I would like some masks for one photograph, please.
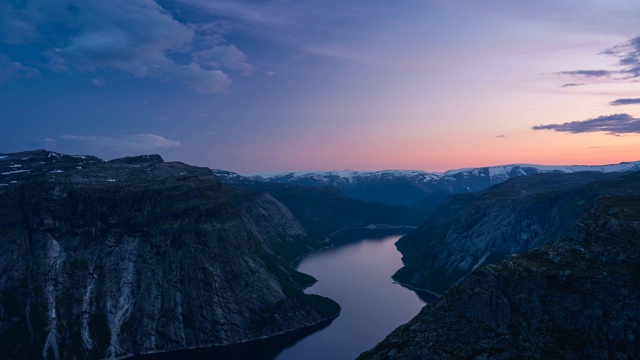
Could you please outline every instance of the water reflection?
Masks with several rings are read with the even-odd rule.
[[[402,266],[401,255],[396,249],[394,243],[401,235],[390,236],[374,231],[367,231],[369,236],[356,242],[342,241],[343,245],[322,251],[303,259],[296,268],[300,271],[312,275],[318,279],[318,283],[308,289],[307,292],[330,297],[341,305],[342,311],[339,317],[328,327],[300,341],[277,356],[276,360],[311,359],[353,359],[379,342],[396,327],[408,321],[416,315],[425,303],[414,292],[395,283],[390,279],[391,275]]]

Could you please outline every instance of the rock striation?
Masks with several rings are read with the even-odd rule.
[[[267,194],[221,184],[209,169],[164,161],[156,155],[125,158],[106,162],[94,157],[64,155],[44,150],[0,155],[0,353],[9,358],[49,359],[116,358],[137,354],[237,343],[270,336],[319,323],[335,317],[341,310],[336,303],[320,296],[304,294],[301,289],[314,281],[311,277],[291,270],[292,260],[321,246],[285,206]]]
[[[399,327],[373,349],[361,355],[359,359],[535,359],[561,358],[566,359],[600,358],[635,359],[640,352],[640,202],[640,174],[636,173],[623,177],[597,182],[597,186],[589,187],[609,194],[596,196],[582,212],[571,225],[571,231],[539,247],[511,257],[501,263],[480,267],[433,303],[428,305],[410,322]]]

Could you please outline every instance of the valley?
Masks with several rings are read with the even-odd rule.
[[[73,156],[42,150],[0,155],[0,281],[0,352],[10,358],[117,358],[146,355],[150,358],[206,358],[213,355],[262,354],[264,359],[292,359],[324,349],[339,358],[353,358],[382,340],[362,358],[448,358],[482,356],[510,359],[522,354],[535,358],[613,356],[626,359],[637,353],[638,305],[625,299],[637,297],[640,179],[637,163],[589,167],[508,166],[454,171],[437,175],[412,171],[369,173],[310,173],[264,178],[253,177],[166,161],[154,154],[105,161],[91,156]],[[352,319],[352,310],[375,304],[378,319],[393,319],[368,338],[370,315]],[[408,184],[421,191],[411,202],[384,200],[398,197]],[[409,288],[426,290],[419,296],[429,302],[420,312],[424,302]],[[386,233],[382,240],[372,240],[366,233]],[[363,193],[376,194],[378,201],[369,203]],[[341,348],[334,339],[348,342],[354,348]],[[388,299],[402,293],[409,303]],[[387,237],[401,227],[406,236]],[[372,278],[390,288],[376,289]],[[310,176],[324,185],[302,182]],[[408,320],[384,340],[384,335]],[[582,334],[567,341],[570,333]]]

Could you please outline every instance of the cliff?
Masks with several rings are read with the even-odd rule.
[[[53,359],[121,357],[132,354],[229,344],[265,337],[311,325],[337,316],[340,307],[329,299],[303,293],[301,289],[314,280],[290,269],[291,260],[322,245],[309,237],[300,223],[285,206],[267,194],[222,185],[209,169],[165,162],[158,156],[142,156],[105,162],[93,157],[68,156],[46,151],[36,151],[0,156],[0,353],[8,358]]]
[[[634,359],[640,352],[640,280],[640,195],[611,195],[598,197],[572,226],[571,234],[497,264],[478,269],[433,303],[428,305],[410,322],[399,327],[373,349],[361,355],[359,359],[546,359],[552,358],[575,359],[597,358]],[[636,176],[635,182],[636,190],[640,189]]]
[[[640,192],[638,184],[640,172],[625,174],[604,174],[593,172],[582,172],[571,174],[537,174],[514,178],[476,194],[462,194],[453,196],[438,208],[431,217],[412,232],[398,241],[397,246],[403,257],[404,266],[393,277],[396,281],[441,294],[470,273],[483,265],[501,261],[514,254],[522,253],[552,240],[567,236],[573,232],[573,224],[593,203],[598,196],[621,194],[636,194]]]

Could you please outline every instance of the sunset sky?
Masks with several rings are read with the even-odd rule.
[[[0,0],[0,153],[43,148],[70,154],[92,154],[106,159],[157,152],[167,159],[247,174],[296,170],[359,170],[414,169],[432,171],[515,163],[554,164],[601,164],[640,160],[640,0],[551,0],[529,1],[487,0],[356,0],[352,1],[144,0]]]

